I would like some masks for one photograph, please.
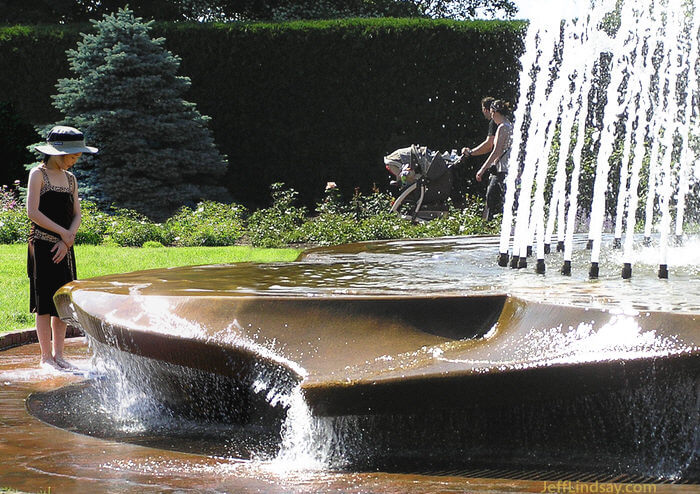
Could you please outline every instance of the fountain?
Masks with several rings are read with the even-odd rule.
[[[498,468],[513,471],[553,470],[697,481],[699,293],[691,291],[700,264],[696,238],[672,249],[674,259],[687,259],[669,266],[674,282],[655,278],[652,265],[637,260],[635,284],[607,274],[590,281],[574,262],[571,277],[544,277],[535,273],[500,268],[491,261],[499,242],[493,236],[368,243],[307,251],[298,262],[268,265],[202,266],[124,274],[79,281],[66,286],[55,296],[64,319],[85,329],[97,354],[118,371],[111,387],[101,382],[101,392],[73,391],[67,396],[104,394],[116,409],[110,415],[143,428],[154,409],[169,417],[238,427],[226,437],[250,436],[245,447],[227,445],[226,454],[273,458],[284,464],[302,463],[342,470],[431,471]],[[619,261],[620,251],[605,249],[600,261],[605,270]],[[586,256],[584,236],[576,235],[575,262]],[[137,415],[124,417],[123,403],[139,403]],[[224,454],[214,439],[200,452]],[[74,403],[41,395],[40,403]],[[39,416],[45,416],[31,398],[28,407]],[[75,429],[83,410],[70,416]],[[129,389],[127,397],[114,392],[115,387]],[[665,291],[649,301],[642,294]],[[651,251],[639,236],[639,251]],[[550,254],[562,261],[564,253]]]
[[[60,289],[55,298],[61,317],[85,332],[101,366],[98,378],[65,389],[33,395],[27,405],[36,416],[94,434],[95,427],[80,426],[81,416],[112,423],[111,439],[134,429],[147,431],[139,443],[209,454],[277,462],[289,468],[428,473],[449,471],[510,478],[568,478],[700,482],[700,344],[699,239],[692,234],[689,203],[700,173],[695,163],[699,8],[680,0],[652,2],[604,0],[578,19],[528,28],[513,149],[507,192],[501,236],[365,243],[308,250],[294,264],[201,266],[123,274],[73,282]],[[192,437],[177,436],[182,423],[213,424],[213,434],[196,425]],[[529,250],[537,255],[536,270],[504,269],[512,252],[511,267],[525,267]],[[562,264],[561,273],[546,273],[545,260]],[[50,410],[73,408],[69,421]],[[581,183],[591,184],[592,196],[579,195]],[[674,211],[678,243],[670,237]],[[638,212],[639,196],[646,198],[644,216]],[[637,217],[643,218],[644,232],[636,233]],[[589,218],[588,234],[577,232]],[[557,249],[550,247],[556,229]],[[606,221],[615,231],[605,234]]]

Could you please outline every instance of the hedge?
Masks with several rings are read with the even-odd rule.
[[[180,73],[191,77],[193,85],[187,98],[197,104],[200,112],[213,118],[211,125],[219,149],[229,157],[228,186],[237,202],[252,208],[267,205],[269,184],[283,181],[298,191],[303,204],[312,205],[321,198],[326,181],[334,181],[348,194],[355,188],[368,192],[374,184],[385,188],[387,176],[381,158],[392,150],[416,142],[441,151],[478,143],[485,133],[485,123],[479,109],[479,99],[486,94],[516,101],[523,22],[404,19],[350,19],[344,20],[263,24],[230,23],[226,24],[156,23],[153,33],[166,38],[166,47],[182,58]],[[65,50],[76,46],[80,32],[90,31],[90,25],[16,27],[0,28],[0,83],[5,91],[1,99],[11,102],[21,118],[33,124],[48,123],[58,119],[50,100],[57,79],[68,76]]]

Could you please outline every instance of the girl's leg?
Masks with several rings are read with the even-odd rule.
[[[41,363],[53,361],[53,357],[51,343],[51,335],[52,331],[51,324],[51,316],[47,314],[42,315],[36,314],[36,328],[41,354]]]
[[[70,368],[74,366],[65,360],[63,356],[65,338],[67,326],[60,318],[52,316],[51,319],[51,324],[53,336],[53,359],[61,368]]]
[[[51,320],[51,316],[47,314],[40,315],[36,314],[36,329],[40,347],[41,355],[41,364],[49,365],[53,367],[58,367],[53,357],[51,337],[52,333]]]

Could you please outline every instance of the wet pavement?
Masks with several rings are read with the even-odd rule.
[[[541,480],[520,480],[397,474],[377,472],[365,473],[334,472],[323,470],[297,470],[274,461],[248,460],[185,453],[96,438],[57,428],[40,421],[28,413],[25,400],[31,393],[48,391],[79,382],[86,377],[52,372],[37,368],[38,348],[33,344],[0,351],[0,488],[9,488],[24,492],[160,493],[164,492],[309,493],[314,492],[347,493],[524,492],[592,492],[591,488],[598,488],[598,492],[666,492],[673,493],[698,492],[698,486],[688,485],[577,484],[556,478],[555,472]],[[67,340],[66,355],[88,374],[90,369],[89,350],[83,338]]]

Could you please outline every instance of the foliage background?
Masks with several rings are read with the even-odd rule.
[[[146,23],[126,8],[92,23],[97,33],[83,35],[76,49],[66,52],[73,77],[58,79],[57,94],[52,96],[53,106],[60,110],[64,118],[54,124],[77,127],[99,145],[99,154],[85,154],[73,171],[81,188],[81,196],[108,207],[112,204],[138,211],[155,219],[165,219],[184,205],[194,206],[200,200],[231,201],[228,192],[221,184],[226,172],[226,160],[217,150],[208,126],[209,118],[199,113],[195,105],[182,98],[191,85],[189,78],[177,75],[180,59],[162,47],[163,39],[154,39],[150,32],[152,21]],[[48,133],[53,124],[41,130],[43,135]]]
[[[357,187],[368,193],[375,184],[384,190],[388,181],[381,157],[397,148],[416,143],[441,151],[476,144],[484,137],[486,126],[479,108],[480,98],[487,94],[515,101],[524,23],[502,21],[466,21],[385,18],[277,23],[155,23],[153,36],[165,36],[165,47],[183,59],[179,74],[189,76],[193,83],[185,98],[197,104],[201,113],[212,117],[211,128],[220,151],[229,158],[226,184],[236,202],[252,208],[269,205],[269,184],[283,181],[298,191],[300,203],[310,208],[321,199],[326,181],[335,181],[347,196]],[[61,119],[51,105],[57,79],[69,76],[66,50],[76,46],[80,32],[90,32],[90,25],[16,26],[0,29],[0,85],[6,89],[1,99],[11,102],[21,121],[39,126]],[[483,185],[472,184],[469,192],[481,196]]]

